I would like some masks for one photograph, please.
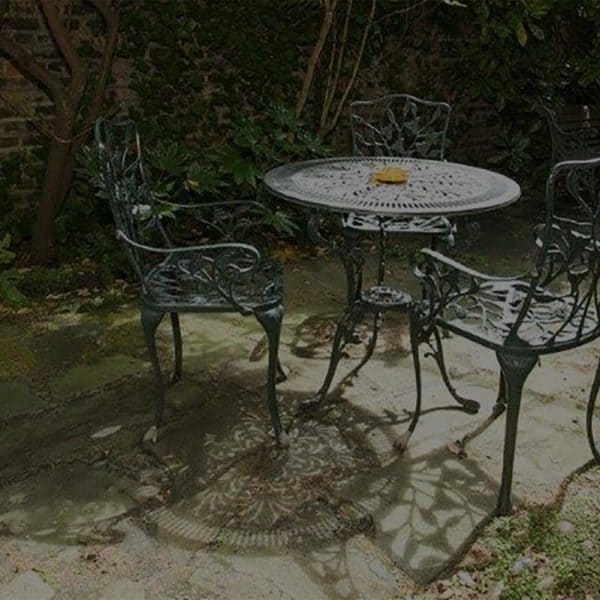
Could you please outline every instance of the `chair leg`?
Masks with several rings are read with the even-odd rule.
[[[442,339],[438,327],[433,327],[433,336],[435,343],[435,349],[429,340],[429,345],[432,350],[425,355],[431,357],[435,360],[442,377],[442,379],[447,389],[455,401],[463,407],[464,411],[470,414],[476,414],[480,408],[480,403],[474,400],[462,397],[456,390],[451,381],[446,367]]]
[[[506,515],[510,513],[512,509],[511,491],[512,485],[515,450],[521,399],[524,385],[527,378],[537,361],[537,355],[524,353],[512,354],[497,351],[497,357],[501,367],[506,389],[506,405],[507,411],[503,455],[502,479],[497,502],[497,514]]]
[[[170,313],[172,326],[174,347],[174,371],[171,378],[171,384],[175,384],[181,379],[182,373],[182,341],[179,317],[178,313]]]
[[[457,454],[462,458],[466,458],[466,445],[480,435],[492,425],[506,410],[506,386],[501,372],[499,378],[499,389],[497,398],[491,414],[473,430],[464,435],[461,439],[449,444],[449,448],[453,453]]]
[[[268,339],[269,351],[267,378],[266,404],[269,411],[276,440],[278,446],[283,447],[287,446],[289,442],[281,423],[276,394],[276,382],[278,363],[278,355],[280,335],[283,313],[283,307],[280,305],[264,312],[258,312],[254,315],[265,330]]]
[[[431,250],[436,251],[438,248],[438,236],[434,234],[435,235],[431,235],[430,239],[430,243],[429,246]]]
[[[595,439],[593,429],[593,419],[596,408],[596,404],[600,387],[600,362],[599,362],[592,388],[587,409],[586,422],[587,433],[588,439],[592,453],[596,462],[600,463],[600,450]]]
[[[403,452],[407,449],[410,438],[415,430],[421,414],[422,396],[422,384],[420,362],[419,349],[421,334],[419,321],[413,308],[409,311],[410,339],[415,374],[416,396],[415,409],[407,431],[395,442],[394,446],[398,451]]]
[[[143,307],[141,311],[141,320],[147,347],[157,386],[157,391],[154,422],[153,427],[145,434],[144,439],[148,441],[156,441],[158,429],[162,423],[164,411],[165,397],[164,387],[161,370],[156,347],[156,342],[155,337],[156,331],[165,314]]]

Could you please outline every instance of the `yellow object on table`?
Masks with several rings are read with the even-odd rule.
[[[371,174],[371,183],[379,184],[382,183],[391,183],[398,184],[407,183],[409,176],[409,171],[400,167],[387,166],[375,171]]]

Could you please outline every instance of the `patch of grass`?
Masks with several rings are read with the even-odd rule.
[[[545,506],[535,507],[508,517],[496,518],[484,531],[477,543],[465,557],[456,570],[468,570],[476,583],[474,587],[465,586],[456,575],[448,581],[457,598],[487,597],[491,590],[502,588],[500,599],[505,600],[553,600],[557,598],[589,600],[600,599],[600,490],[600,470],[596,468],[578,476],[571,484],[562,506],[551,507]],[[482,561],[480,556],[486,556],[489,560]]]

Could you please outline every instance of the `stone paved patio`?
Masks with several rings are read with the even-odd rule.
[[[469,446],[467,459],[460,460],[446,448],[488,413],[495,399],[497,378],[494,355],[453,337],[446,345],[451,374],[461,392],[482,402],[481,415],[470,416],[453,409],[427,412],[403,457],[394,452],[392,443],[403,430],[413,403],[413,377],[403,317],[389,318],[375,356],[356,379],[344,378],[362,356],[363,346],[352,346],[341,363],[329,404],[315,415],[294,418],[294,405],[317,389],[325,373],[333,324],[344,286],[338,265],[325,261],[308,261],[289,269],[281,357],[291,371],[288,381],[281,385],[283,417],[292,439],[289,449],[279,452],[273,447],[261,398],[265,350],[260,327],[252,320],[236,316],[183,317],[184,380],[168,390],[169,420],[157,445],[143,448],[140,441],[151,414],[151,382],[135,305],[108,314],[55,316],[44,321],[0,324],[0,348],[0,598],[373,598],[404,597],[454,564],[487,521],[494,506],[501,465],[502,420]],[[584,434],[585,403],[599,349],[598,345],[544,360],[530,378],[524,402],[515,472],[517,504],[551,504],[564,479],[591,458]],[[425,409],[453,405],[431,360],[425,360]],[[170,360],[170,331],[163,325],[160,339],[165,366]]]

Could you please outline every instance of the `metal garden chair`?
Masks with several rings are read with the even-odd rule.
[[[355,101],[350,105],[353,154],[357,156],[392,156],[444,160],[447,133],[451,110],[448,103],[424,100],[408,94],[390,94],[374,100]],[[349,247],[357,244],[361,235],[378,235],[378,263],[376,289],[381,289],[381,298],[372,297],[374,309],[373,330],[364,358],[353,372],[357,373],[372,355],[376,344],[383,312],[378,308],[383,305],[393,310],[395,306],[387,300],[395,294],[385,286],[386,242],[390,234],[427,234],[431,236],[432,246],[435,246],[437,236],[452,237],[454,229],[451,223],[444,217],[430,217],[396,218],[367,216],[350,213],[342,217],[343,233]],[[362,294],[362,272],[346,269],[348,302],[352,303]],[[405,310],[407,304],[400,302],[397,310]]]
[[[145,436],[145,440],[156,441],[159,428],[163,421],[165,402],[165,390],[155,342],[156,330],[165,315],[170,314],[174,343],[175,365],[171,383],[180,380],[182,368],[182,340],[179,321],[179,313],[217,313],[232,312],[255,316],[267,334],[269,350],[266,396],[266,403],[277,443],[281,445],[287,442],[281,423],[276,397],[276,377],[286,378],[278,360],[278,350],[283,311],[282,303],[283,293],[282,270],[279,264],[265,259],[255,246],[231,241],[230,234],[247,225],[248,210],[254,203],[226,202],[194,204],[177,204],[153,197],[144,172],[139,136],[133,121],[112,122],[100,119],[96,124],[95,135],[102,162],[102,180],[117,227],[117,235],[125,247],[131,265],[141,283],[141,319],[147,346],[157,385],[154,423]],[[224,242],[184,247],[173,245],[164,224],[164,209],[176,212],[189,209],[197,219],[220,234]]]
[[[495,351],[502,373],[503,385],[491,417],[467,438],[472,439],[506,410],[506,429],[504,442],[502,479],[497,504],[498,513],[505,514],[511,511],[511,491],[516,438],[522,392],[527,378],[540,356],[578,347],[600,338],[600,158],[590,160],[561,162],[554,166],[547,182],[545,223],[536,229],[539,252],[532,270],[521,278],[502,278],[485,275],[431,250],[423,250],[412,258],[412,270],[422,284],[423,298],[412,306],[410,313],[411,344],[417,372],[417,400],[408,435],[414,431],[421,411],[421,382],[419,366],[419,346],[438,334],[441,328]],[[600,363],[592,387],[587,412],[587,434],[594,458],[600,462],[600,455],[594,437],[595,404],[600,386]],[[570,208],[577,207],[575,214],[560,215],[555,204],[556,186],[563,178],[570,195]]]
[[[551,108],[545,104],[542,104],[542,110],[547,120],[550,130],[552,145],[552,164],[568,160],[581,160],[590,159],[600,155],[600,108],[596,106],[586,105],[567,106],[556,109]]]

